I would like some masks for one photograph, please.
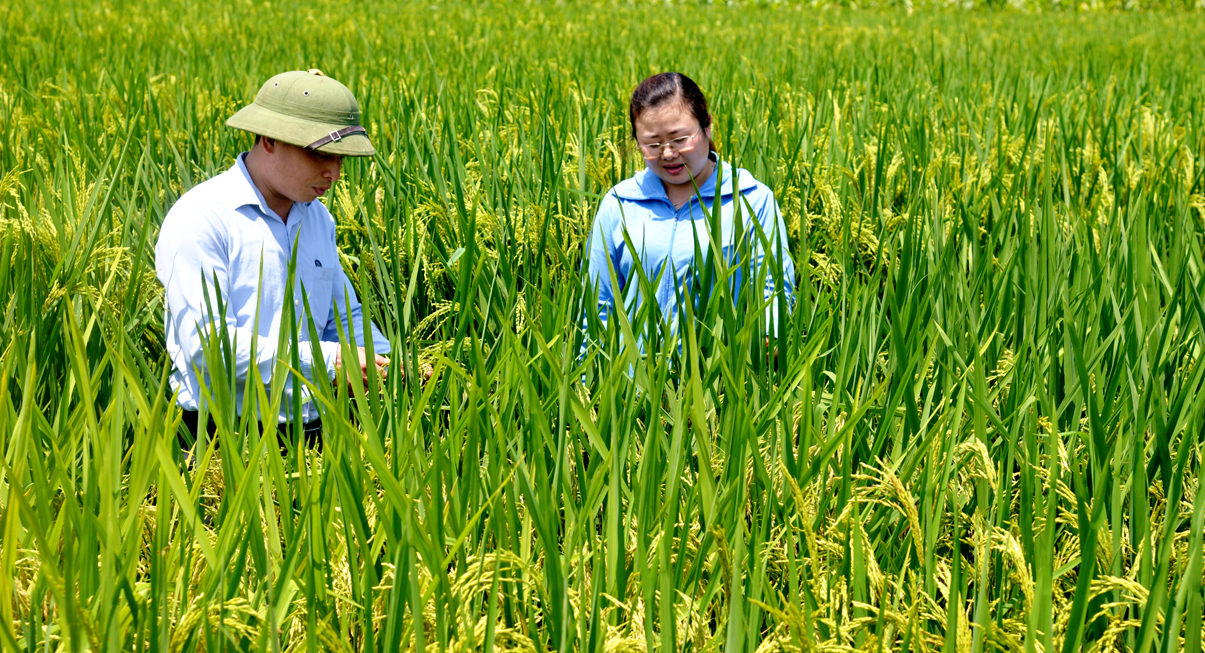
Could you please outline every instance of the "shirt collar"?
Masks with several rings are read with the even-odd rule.
[[[699,195],[704,198],[714,197],[717,177],[722,177],[720,188],[721,197],[731,196],[733,192],[733,177],[738,177],[738,189],[743,192],[752,189],[757,183],[751,174],[741,168],[735,170],[726,162],[719,160],[718,154],[713,151],[708,156],[718,163],[710,176],[699,188]],[[633,201],[658,200],[668,201],[663,182],[653,173],[646,168],[639,171],[632,177],[617,184],[614,191],[619,198]]]
[[[228,171],[233,178],[230,186],[228,198],[231,208],[238,209],[249,205],[258,209],[262,215],[267,216],[283,221],[268,205],[265,199],[253,181],[245,163],[245,158],[249,152],[243,152],[236,157],[235,165]],[[294,207],[289,211],[290,222],[295,219],[300,219],[302,211],[298,211],[298,207],[308,207],[310,203],[302,203],[294,202]]]

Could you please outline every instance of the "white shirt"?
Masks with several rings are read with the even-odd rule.
[[[293,358],[288,350],[289,332],[285,331],[285,349],[278,352],[289,265],[296,244],[294,301],[301,373],[314,381],[315,362],[302,294],[304,288],[328,376],[333,379],[336,356],[340,350],[336,316],[344,316],[344,334],[356,333],[356,342],[364,342],[362,309],[353,287],[340,264],[334,219],[321,202],[293,203],[286,223],[271,209],[253,183],[244,162],[245,152],[229,170],[189,190],[175,203],[164,220],[156,248],[156,274],[166,289],[166,346],[174,367],[171,383],[181,408],[197,411],[202,398],[199,369],[211,394],[213,389],[206,365],[202,337],[221,336],[222,318],[215,319],[211,330],[202,278],[208,286],[208,302],[215,316],[223,316],[233,353],[237,405],[241,411],[246,380],[254,363],[264,384],[269,385],[279,355],[287,363]],[[288,380],[278,420],[285,423],[291,410],[293,379]],[[390,343],[373,324],[371,331],[375,353],[389,353]],[[303,423],[319,417],[303,387]],[[252,351],[252,335],[259,336]]]

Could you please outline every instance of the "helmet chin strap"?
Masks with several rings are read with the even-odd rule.
[[[354,134],[366,134],[367,132],[365,128],[361,126],[351,126],[332,132],[322,138],[306,146],[308,150],[315,150],[329,143],[341,140],[343,137]]]

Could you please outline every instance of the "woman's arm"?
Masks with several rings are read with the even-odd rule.
[[[788,240],[785,223],[772,191],[764,187],[760,187],[757,202],[754,206],[762,234],[755,234],[753,267],[751,271],[753,275],[761,275],[763,265],[766,265],[763,299],[769,302],[773,297],[773,301],[766,309],[767,327],[777,333],[779,297],[785,298],[788,312],[794,303],[794,287],[795,271]],[[780,265],[773,265],[774,261]]]
[[[591,234],[587,245],[586,280],[598,293],[595,308],[598,317],[604,326],[608,323],[609,314],[615,308],[616,297],[622,297],[624,287],[626,283],[626,272],[623,268],[619,255],[622,239],[619,227],[621,223],[621,209],[618,198],[612,193],[608,193],[602,200],[591,229]]]

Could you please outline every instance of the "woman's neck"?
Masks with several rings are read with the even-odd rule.
[[[693,177],[693,183],[679,184],[670,185],[663,182],[668,199],[675,209],[678,209],[685,205],[694,195],[696,186],[701,188],[714,171],[715,167],[715,162],[709,158],[703,168],[698,174]]]

